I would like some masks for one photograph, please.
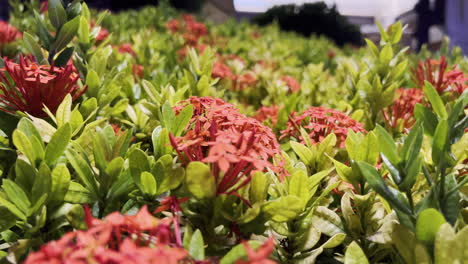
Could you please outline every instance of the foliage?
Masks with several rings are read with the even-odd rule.
[[[280,31],[276,24],[264,27],[231,21],[215,26],[192,15],[181,14],[166,5],[113,14],[89,9],[85,2],[50,0],[46,9],[35,1],[22,3],[13,0],[13,17],[6,31],[19,33],[9,33],[6,56],[0,63],[0,263],[66,263],[73,261],[88,263],[238,263],[463,263],[467,237],[467,162],[468,158],[467,111],[467,61],[456,49],[449,51],[444,47],[436,53],[413,54],[399,44],[404,28],[399,22],[382,31],[380,44],[368,41],[365,48],[338,48],[328,38],[312,36],[308,38]]]

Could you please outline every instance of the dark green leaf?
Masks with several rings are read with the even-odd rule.
[[[447,120],[441,120],[438,125],[434,134],[432,149],[432,157],[434,164],[440,164],[441,161],[445,154],[449,129]]]
[[[37,40],[35,40],[33,36],[26,32],[24,32],[23,39],[27,49],[36,59],[37,62],[42,63],[44,59],[44,56],[42,52],[41,48],[37,42]]]
[[[31,203],[27,195],[21,187],[14,182],[8,179],[4,179],[3,182],[2,187],[5,192],[7,195],[9,200],[19,208],[22,212],[26,214],[28,211],[31,205]]]
[[[53,26],[58,30],[62,25],[66,23],[67,19],[67,15],[62,3],[61,0],[49,0],[48,7],[48,11],[49,17]]]
[[[433,136],[438,122],[437,116],[429,109],[425,107],[420,104],[416,104],[414,110],[414,115],[417,120],[423,124],[425,133],[431,136]]]
[[[58,56],[55,60],[55,66],[62,67],[66,66],[74,52],[74,47],[67,47],[69,48],[65,48]]]
[[[445,197],[442,199],[440,207],[443,214],[447,220],[452,226],[456,224],[455,223],[459,215],[460,209],[460,194],[459,190],[454,190],[454,191],[450,193]],[[452,174],[451,174],[446,177],[446,186],[448,190],[450,190],[456,188],[457,184],[456,177]]]
[[[57,52],[61,51],[62,49],[66,47],[68,43],[70,43],[75,36],[78,30],[80,21],[78,16],[72,20],[64,24],[62,28],[60,30],[54,43],[53,49]]]
[[[400,161],[395,142],[391,136],[384,128],[377,124],[376,129],[375,129],[377,133],[379,139],[380,149],[381,151],[392,164],[398,164]]]
[[[401,201],[397,196],[386,184],[383,180],[381,176],[374,167],[366,163],[362,162],[356,162],[362,174],[366,180],[369,185],[380,195],[388,201],[392,206],[401,211],[407,214],[411,214],[411,210],[409,208],[407,204],[401,202]]]

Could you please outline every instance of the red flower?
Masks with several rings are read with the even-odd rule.
[[[215,62],[213,66],[212,73],[212,77],[214,78],[227,79],[234,80],[235,77],[230,68],[225,64],[221,62]]]
[[[420,61],[417,68],[413,70],[414,76],[414,80],[418,87],[420,88],[424,87],[424,81],[430,82],[438,92],[440,95],[444,92],[449,91],[454,92],[452,93],[462,94],[467,87],[468,77],[465,77],[464,72],[454,69],[447,71],[448,63],[443,55],[439,61],[428,59],[424,63]]]
[[[172,32],[173,33],[175,33],[180,30],[180,23],[177,19],[173,19],[169,21],[166,24],[166,28]]]
[[[413,114],[415,105],[422,102],[424,95],[422,90],[417,88],[406,89],[401,87],[397,92],[397,97],[394,101],[392,105],[383,111],[383,115],[385,120],[390,127],[395,128],[398,126],[399,122],[401,122],[405,130],[409,130],[413,125],[415,121]]]
[[[132,67],[132,72],[134,77],[137,78],[141,78],[139,79],[143,78],[144,74],[144,66],[137,64],[133,64]]]
[[[18,39],[22,38],[22,33],[20,32],[14,27],[8,23],[0,20],[0,46],[13,42]]]
[[[40,12],[43,13],[47,12],[48,10],[48,2],[47,0],[45,1],[41,1],[40,6]]]
[[[135,51],[133,49],[132,45],[128,43],[123,43],[125,44],[121,44],[118,48],[118,52],[122,54],[123,54],[127,53],[133,56],[133,57],[137,57],[137,55]]]
[[[334,133],[337,137],[337,145],[343,148],[348,133],[348,129],[352,129],[355,132],[366,132],[360,123],[352,119],[343,113],[337,110],[320,107],[310,107],[298,116],[297,113],[293,112],[287,124],[287,128],[281,132],[281,139],[289,136],[299,141],[303,142],[303,138],[300,134],[300,127],[304,128],[308,134],[313,143],[321,142],[328,134]]]
[[[281,79],[286,85],[289,89],[289,93],[290,92],[294,93],[300,91],[300,85],[298,81],[293,77],[288,75],[284,75],[286,76],[281,77]]]
[[[0,110],[8,112],[22,111],[38,117],[42,117],[47,116],[43,110],[44,105],[48,107],[51,112],[55,113],[58,107],[67,94],[71,94],[73,99],[77,99],[85,92],[86,88],[80,89],[77,83],[80,77],[73,65],[70,63],[63,67],[57,67],[46,65],[39,65],[28,58],[20,57],[20,63],[18,64],[10,60],[5,60],[5,67],[0,69],[0,90],[3,92],[0,95]]]
[[[271,129],[263,125],[255,119],[244,116],[232,105],[227,103],[220,99],[205,97],[193,97],[182,102],[174,108],[177,114],[186,106],[192,104],[194,108],[194,113],[188,126],[185,130],[184,136],[175,138],[171,136],[171,143],[178,153],[181,160],[186,163],[190,161],[200,161],[212,164],[212,171],[217,183],[217,194],[232,194],[238,196],[236,192],[250,182],[252,172],[265,170],[267,168],[276,169],[270,162],[282,152]]]
[[[101,26],[97,36],[96,37],[96,42],[99,43],[100,43],[106,39],[109,35],[109,34],[108,30]],[[93,21],[91,21],[91,28],[94,28],[95,26],[95,22]]]
[[[182,248],[174,246],[173,237],[170,227],[170,219],[159,220],[153,217],[147,210],[146,205],[135,216],[124,216],[119,213],[113,213],[107,216],[103,221],[95,219],[91,216],[89,208],[86,208],[86,219],[89,226],[88,231],[76,231],[65,234],[60,240],[51,242],[42,246],[40,250],[29,255],[24,263],[26,264],[67,263],[99,263],[112,264],[116,263],[127,264],[136,264],[167,263],[176,264],[188,257],[188,253]]]
[[[276,262],[269,259],[268,258],[271,254],[275,247],[273,238],[269,238],[263,245],[258,248],[256,252],[253,250],[247,242],[243,241],[243,244],[246,250],[248,259],[246,260],[238,260],[234,263],[237,264],[275,264]]]
[[[240,90],[242,90],[246,88],[246,87],[250,87],[254,86],[257,82],[258,81],[254,74],[253,74],[249,72],[238,76],[237,76],[235,84],[235,89]]]
[[[254,118],[263,123],[265,122],[269,122],[272,126],[275,126],[277,123],[278,119],[278,115],[279,107],[277,106],[269,106],[271,107],[262,106],[261,108],[257,110],[256,115],[255,113]]]

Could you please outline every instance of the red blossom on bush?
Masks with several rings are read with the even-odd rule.
[[[321,107],[310,107],[301,114],[299,116],[297,113],[293,112],[290,117],[285,130],[281,131],[281,135],[280,139],[287,137],[291,137],[301,142],[304,142],[300,132],[300,128],[304,128],[313,143],[321,142],[325,137],[332,133],[336,134],[337,140],[337,145],[343,148],[349,129],[355,132],[366,132],[363,127],[363,125],[341,112],[333,109],[329,109]]]
[[[235,86],[234,86],[236,90],[244,90],[245,88],[254,86],[257,82],[258,80],[255,75],[249,72],[246,73],[235,77]]]
[[[266,242],[255,251],[252,249],[248,243],[244,241],[243,244],[247,253],[247,260],[238,260],[234,263],[236,264],[275,264],[276,262],[269,259],[269,257],[274,249],[274,247],[275,247],[273,238],[269,238]]]
[[[132,72],[134,77],[137,78],[141,78],[139,79],[143,78],[144,74],[144,66],[137,64],[133,64],[132,67]]]
[[[212,77],[215,78],[226,79],[233,80],[235,79],[235,75],[233,74],[231,70],[227,65],[223,63],[218,61],[213,64],[212,73]]]
[[[133,56],[133,57],[137,57],[137,55],[135,51],[133,49],[132,45],[128,43],[123,43],[125,44],[121,44],[118,48],[118,52],[122,54],[123,54],[127,53]]]
[[[268,122],[273,126],[277,125],[278,119],[278,115],[279,107],[277,106],[273,106],[265,107],[267,106],[263,106],[259,109],[258,109],[254,116],[254,118],[263,123],[264,122]]]
[[[414,80],[418,87],[420,88],[424,87],[424,81],[430,82],[438,92],[440,95],[444,92],[449,91],[454,92],[452,93],[462,94],[464,90],[468,87],[468,79],[462,71],[453,68],[447,71],[448,65],[446,59],[443,55],[439,61],[431,59],[427,59],[425,62],[419,61],[417,68],[413,70],[414,76]]]
[[[200,38],[207,35],[208,31],[206,27],[203,23],[197,21],[192,15],[185,14],[182,16],[183,22],[176,19],[169,20],[166,24],[166,28],[173,33],[181,33],[185,41],[185,44],[192,46],[196,46]]]
[[[8,23],[0,20],[0,46],[6,44],[8,44],[17,40],[18,39],[22,38],[22,33],[20,32],[14,27]]]
[[[178,113],[189,104],[193,105],[194,111],[192,118],[184,132],[183,136],[175,138],[171,136],[171,143],[178,153],[181,160],[186,163],[190,161],[200,161],[212,164],[212,171],[217,183],[217,194],[232,194],[238,196],[236,191],[250,182],[251,174],[255,171],[263,171],[267,168],[276,169],[270,162],[281,153],[280,147],[271,129],[263,125],[255,119],[244,116],[234,106],[219,99],[207,97],[191,97],[190,99],[183,101],[173,109]]]
[[[281,81],[283,81],[289,89],[289,93],[290,92],[294,93],[300,91],[300,85],[298,81],[293,77],[288,75],[284,75],[286,76],[281,77]]]
[[[180,26],[181,26],[179,21],[176,19],[173,19],[169,20],[166,24],[166,28],[173,33],[175,33],[180,30]]]
[[[161,263],[176,264],[187,258],[188,254],[183,248],[175,246],[174,237],[170,227],[171,219],[167,219],[159,220],[153,217],[144,206],[135,216],[124,216],[117,212],[109,215],[103,220],[99,220],[92,217],[89,208],[85,208],[88,231],[76,231],[65,234],[60,240],[50,242],[42,246],[40,250],[29,255],[24,264],[75,263],[120,264],[144,264]]]
[[[397,92],[397,96],[392,105],[383,111],[383,115],[386,122],[391,128],[396,128],[400,122],[405,130],[409,130],[413,125],[415,121],[413,114],[415,105],[422,102],[424,95],[422,90],[417,88],[406,89],[401,87]]]
[[[77,84],[80,77],[74,66],[70,63],[63,67],[57,67],[46,65],[39,65],[31,59],[20,57],[20,63],[18,64],[10,60],[5,60],[5,67],[0,69],[0,89],[2,92],[0,95],[0,110],[12,113],[16,111],[21,111],[26,112],[34,116],[41,117],[47,116],[43,110],[44,104],[54,114],[58,107],[67,94],[71,94],[73,100],[78,98],[85,92],[86,88],[81,89]]]
[[[48,2],[47,0],[45,1],[41,1],[40,6],[40,13],[44,13],[48,11]]]

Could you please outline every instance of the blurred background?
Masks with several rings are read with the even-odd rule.
[[[277,22],[282,29],[297,32],[306,36],[311,34],[324,35],[332,39],[339,45],[349,44],[361,46],[364,36],[378,42],[378,29],[375,22],[379,22],[385,27],[392,23],[400,21],[408,26],[404,36],[404,44],[409,45],[415,50],[419,50],[423,44],[427,44],[430,49],[437,49],[446,36],[450,38],[452,46],[460,46],[468,55],[468,0],[317,0],[218,0],[138,0],[127,1],[117,0],[87,0],[86,3],[90,6],[101,9],[109,9],[115,12],[131,8],[138,8],[145,5],[156,5],[161,1],[169,2],[173,6],[188,12],[199,13],[205,18],[209,19],[216,23],[221,23],[230,18],[241,19],[246,19],[261,25]],[[8,16],[8,0],[0,0],[0,19],[7,20]]]

